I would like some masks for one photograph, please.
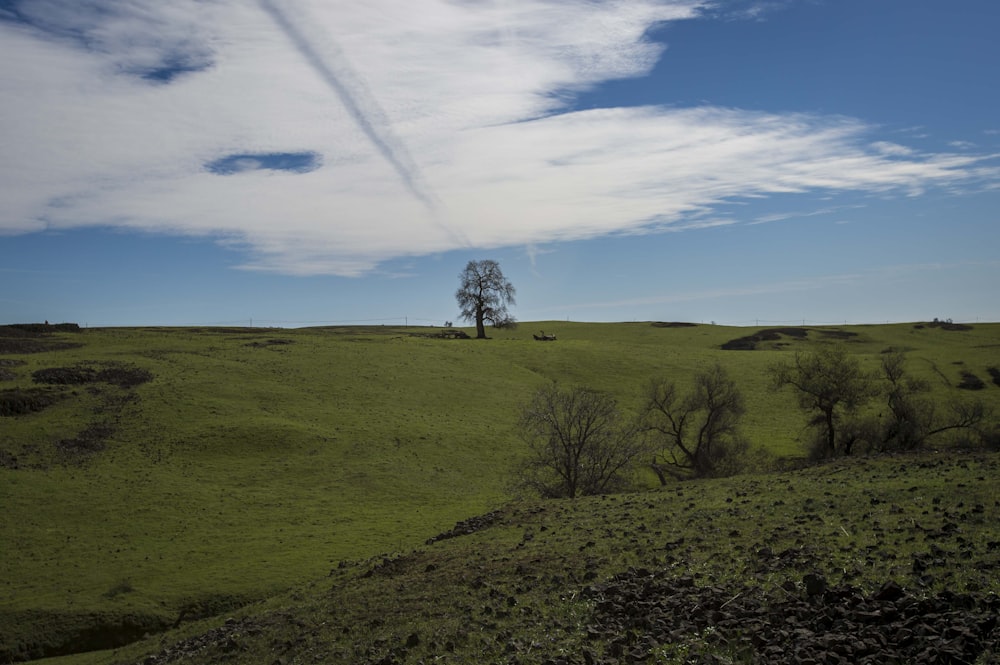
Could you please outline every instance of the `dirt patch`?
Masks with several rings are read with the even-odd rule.
[[[12,359],[4,359],[0,358],[0,381],[7,381],[15,379],[18,375],[10,368],[18,367],[26,364],[26,362],[22,360]]]
[[[80,326],[75,323],[67,323],[51,324],[47,323],[33,323],[11,324],[4,326],[0,326],[0,336],[46,335],[53,333],[59,333],[66,332],[77,333],[81,332]]]
[[[56,332],[80,332],[79,326],[75,324],[16,324],[0,326],[0,354],[29,354],[77,348],[84,346],[80,343],[51,338],[50,334]]]
[[[990,375],[993,383],[1000,388],[1000,368],[995,367],[991,367],[986,370]]]
[[[665,328],[693,327],[698,326],[698,324],[687,322],[651,322],[652,327]]]
[[[40,383],[58,385],[81,385],[96,382],[96,376],[97,372],[94,368],[82,366],[75,367],[57,367],[41,369],[33,372],[32,376],[34,383]]]
[[[153,374],[147,370],[138,367],[133,365],[123,364],[110,364],[101,369],[97,375],[97,381],[112,384],[125,389],[134,387],[150,381],[154,378]]]
[[[928,323],[919,323],[914,325],[914,329],[937,328],[948,331],[968,331],[973,330],[973,326],[965,324],[960,324],[949,321],[938,321],[936,320]]]
[[[0,468],[15,470],[19,469],[20,467],[17,457],[8,451],[0,449]]]
[[[961,389],[972,390],[980,390],[985,388],[985,384],[980,378],[970,371],[962,371],[961,374],[962,378],[957,387]]]
[[[41,411],[65,398],[67,395],[64,391],[50,388],[17,388],[0,391],[0,416],[8,417],[25,415]]]
[[[294,340],[288,339],[273,338],[275,339],[261,340],[248,343],[246,346],[254,348],[264,348],[274,346],[290,345],[294,343]]]
[[[20,338],[0,337],[0,354],[30,354],[72,349],[83,347],[82,343],[69,342],[42,338]]]
[[[146,370],[135,366],[122,363],[106,363],[101,366],[94,366],[83,364],[71,367],[60,367],[46,368],[35,371],[32,375],[34,382],[56,385],[81,385],[93,383],[107,383],[123,388],[131,388],[147,382],[153,379],[153,374]]]
[[[742,337],[731,340],[721,345],[722,350],[755,350],[760,342],[774,341],[780,341],[784,335],[795,339],[805,339],[808,335],[809,329],[805,328],[785,327],[787,328],[776,328],[761,330],[752,335]]]
[[[113,433],[113,428],[105,423],[93,423],[88,426],[75,437],[70,439],[64,439],[56,443],[56,448],[64,454],[76,458],[92,455],[103,450],[105,446],[105,442]]]

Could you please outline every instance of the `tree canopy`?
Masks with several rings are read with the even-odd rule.
[[[478,338],[485,338],[485,324],[489,323],[496,328],[513,328],[517,320],[509,313],[507,306],[515,304],[516,289],[504,276],[498,263],[493,260],[470,261],[460,275],[460,285],[456,293],[456,299],[460,309],[461,318],[475,322]]]
[[[538,390],[522,410],[518,431],[531,450],[518,472],[520,483],[546,497],[569,497],[598,494],[622,488],[626,484],[634,463],[644,448],[633,426],[623,419],[613,398],[608,394],[583,387],[564,389],[553,383]]]

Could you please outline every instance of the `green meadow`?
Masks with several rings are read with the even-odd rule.
[[[512,500],[509,470],[525,449],[513,430],[520,408],[536,388],[548,382],[588,386],[612,393],[624,411],[637,410],[648,380],[667,375],[683,385],[698,371],[720,362],[736,380],[748,403],[742,427],[752,443],[792,463],[804,456],[805,420],[790,393],[770,391],[767,368],[776,361],[823,344],[843,344],[873,370],[886,349],[905,350],[912,373],[927,380],[942,403],[955,395],[980,398],[1000,413],[1000,323],[963,326],[916,324],[826,327],[764,335],[753,350],[724,350],[722,345],[764,329],[636,323],[597,324],[550,321],[526,323],[514,330],[493,330],[489,341],[435,337],[439,329],[386,327],[282,329],[106,328],[21,337],[10,328],[0,340],[0,392],[13,403],[28,394],[38,405],[0,418],[0,655],[20,659],[125,641],[236,610],[377,557],[413,551],[460,520],[506,505]],[[40,370],[61,370],[68,383],[39,383],[32,376]],[[638,478],[640,491],[659,485],[651,474]],[[537,330],[557,334],[557,342],[533,341]],[[115,383],[112,377],[141,375],[149,380]],[[966,390],[970,375],[981,379],[982,389]],[[92,380],[72,382],[88,369]]]

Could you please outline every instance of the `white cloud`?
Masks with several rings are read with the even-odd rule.
[[[614,233],[636,233],[733,223],[714,208],[733,199],[814,190],[915,191],[984,176],[973,155],[920,154],[894,143],[868,141],[866,125],[843,118],[765,113],[715,108],[612,108],[566,112],[565,96],[606,80],[647,74],[663,50],[643,37],[656,23],[694,18],[707,3],[691,0],[610,0],[583,4],[544,0],[319,2],[129,0],[125,2],[38,0],[38,15],[25,22],[0,22],[0,127],[6,152],[0,166],[0,233],[100,225],[216,238],[248,254],[244,268],[296,274],[363,274],[389,258],[429,254],[462,247],[529,246]],[[260,154],[318,154],[317,168],[304,172],[261,170]],[[228,175],[213,174],[206,165],[235,155]],[[95,19],[97,6],[115,10]]]

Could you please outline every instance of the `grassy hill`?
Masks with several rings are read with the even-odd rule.
[[[535,515],[585,511],[590,503],[536,504],[525,513],[504,513],[504,527],[425,548],[424,541],[462,519],[509,504],[507,470],[523,449],[512,428],[520,406],[536,387],[552,380],[608,390],[628,409],[637,406],[645,381],[658,374],[684,381],[695,371],[721,361],[747,396],[746,431],[752,441],[781,456],[802,455],[803,420],[790,396],[769,392],[766,367],[786,354],[826,343],[844,344],[873,368],[885,347],[906,349],[914,372],[928,379],[941,397],[956,393],[970,373],[984,381],[978,397],[1000,406],[1000,390],[989,374],[1000,364],[1000,324],[983,324],[967,328],[909,324],[770,332],[734,345],[757,350],[722,350],[728,342],[756,335],[760,330],[714,326],[541,322],[495,333],[490,341],[435,338],[428,328],[218,329],[102,329],[67,331],[4,329],[0,337],[0,397],[13,413],[0,418],[0,552],[0,651],[25,656],[123,641],[178,624],[181,629],[202,629],[190,622],[262,600],[335,571],[350,596],[370,620],[390,610],[350,579],[378,580],[369,558],[386,556],[385,571],[394,569],[403,552],[444,552],[442,561],[423,565],[458,568],[474,550],[516,548]],[[598,580],[628,563],[612,557],[592,571]],[[535,328],[558,335],[557,342],[533,342]],[[998,538],[985,527],[981,549]],[[996,481],[995,464],[983,462],[986,476]],[[732,480],[696,486],[723,489]],[[977,503],[996,510],[987,496]],[[642,503],[646,493],[626,500]]]

